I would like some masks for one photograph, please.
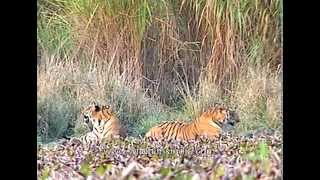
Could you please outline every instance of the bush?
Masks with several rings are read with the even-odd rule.
[[[79,113],[78,107],[74,106],[72,102],[64,101],[58,97],[52,97],[48,96],[50,97],[40,98],[38,96],[38,106],[37,110],[38,118],[38,136],[41,136],[41,141],[47,142],[54,139],[72,135],[74,133],[72,128],[74,125],[78,117],[78,111]]]

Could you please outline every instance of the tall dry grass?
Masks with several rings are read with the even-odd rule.
[[[109,104],[117,115],[121,121],[123,126],[128,130],[128,133],[134,136],[139,136],[141,127],[145,120],[151,116],[159,116],[167,111],[168,107],[161,104],[146,95],[142,88],[137,88],[135,82],[129,82],[126,76],[117,74],[115,69],[109,69],[105,66],[88,65],[82,66],[81,64],[70,61],[66,62],[59,61],[55,59],[48,58],[45,62],[38,66],[38,79],[37,83],[38,89],[37,93],[38,101],[38,134],[41,134],[43,141],[49,141],[55,138],[60,138],[64,136],[79,135],[88,130],[81,122],[80,111],[94,101],[100,104]]]
[[[268,127],[277,128],[281,127],[281,68],[281,36],[282,0],[261,1],[249,0],[244,1],[204,0],[194,0],[190,1],[180,0],[163,1],[143,0],[122,1],[114,0],[107,1],[97,0],[39,0],[38,5],[38,122],[39,136],[48,139],[82,132],[77,123],[80,109],[91,100],[97,100],[112,105],[132,135],[142,135],[151,126],[160,121],[170,118],[178,118],[191,119],[212,103],[222,102],[236,108],[243,120],[238,129],[244,131],[260,127]]]

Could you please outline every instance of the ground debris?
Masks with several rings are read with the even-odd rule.
[[[95,144],[88,146],[79,143],[69,142],[57,143],[55,146],[39,145],[38,150],[37,166],[38,172],[38,179],[111,179],[182,179],[249,179],[282,179],[282,136],[279,132],[261,131],[248,135],[241,135],[223,134],[217,141],[199,141],[187,142],[165,141],[150,141],[142,139],[135,139],[113,140],[104,144]]]

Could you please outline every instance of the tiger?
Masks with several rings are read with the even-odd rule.
[[[81,115],[83,116],[83,123],[89,127],[91,131],[86,134],[85,135],[80,137],[79,140],[86,144],[96,143],[100,143],[105,140],[114,138],[125,137],[126,133],[124,129],[121,125],[119,120],[114,113],[109,105],[104,105],[100,106],[95,103],[93,103],[90,105],[82,111]]]
[[[233,126],[239,122],[239,116],[235,112],[230,110],[224,106],[220,105],[210,107],[210,108],[193,121],[189,122],[174,121],[168,122],[164,122],[158,125],[153,127],[145,134],[145,138],[152,140],[160,140],[167,139],[182,140],[186,141],[200,139],[205,138],[212,139],[216,139],[220,135],[224,128],[223,125],[229,125]]]

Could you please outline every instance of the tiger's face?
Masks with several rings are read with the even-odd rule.
[[[100,125],[102,120],[110,119],[112,115],[112,114],[111,110],[109,106],[101,106],[101,107],[94,102],[92,103],[82,111],[83,123],[87,126],[88,126],[91,131],[93,129],[93,125],[98,124],[96,125]]]
[[[239,122],[239,118],[236,112],[234,111],[232,111],[227,108],[223,106],[218,106],[210,108],[200,116],[200,120],[201,119],[210,125],[216,127],[218,126],[218,128],[223,128],[223,126],[227,124],[233,126],[238,122]]]
[[[111,106],[106,105],[102,105],[102,106],[95,110],[92,114],[91,118],[91,122],[98,127],[106,123],[114,117],[113,113],[110,107]]]
[[[82,114],[83,119],[83,123],[86,125],[89,125],[91,117],[92,117],[93,113],[99,110],[99,106],[94,103],[90,105],[83,110],[81,114]]]

